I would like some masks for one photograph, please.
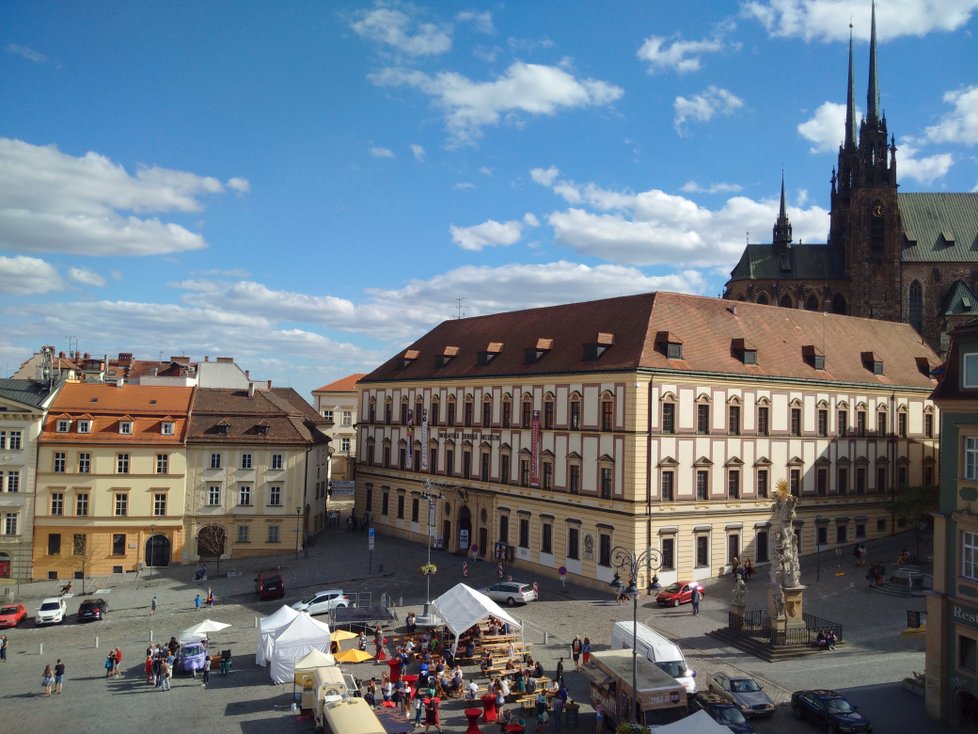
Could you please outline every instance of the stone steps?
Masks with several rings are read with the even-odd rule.
[[[708,636],[722,643],[769,662],[795,659],[826,651],[806,645],[794,645],[774,646],[762,638],[758,638],[727,628],[721,628],[707,633]],[[839,646],[845,643],[839,642]]]

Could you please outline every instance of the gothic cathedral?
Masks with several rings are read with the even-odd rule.
[[[780,209],[770,244],[748,244],[726,285],[723,298],[910,323],[937,352],[946,355],[949,330],[978,314],[978,193],[898,193],[896,147],[879,104],[875,3],[871,31],[867,112],[857,126],[854,97],[853,44],[850,30],[847,102],[844,139],[839,149],[837,168],[832,172],[830,225],[827,244],[793,244],[791,225],[786,213],[784,183],[782,177]]]

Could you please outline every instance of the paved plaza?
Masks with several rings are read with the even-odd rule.
[[[212,565],[210,584],[218,600],[214,609],[194,612],[194,596],[208,587],[193,583],[190,566],[87,581],[89,596],[98,588],[111,607],[106,621],[80,625],[73,618],[82,594],[69,599],[69,623],[58,627],[35,629],[32,622],[9,633],[8,662],[0,664],[0,732],[53,732],[69,723],[74,731],[141,730],[151,720],[162,716],[168,730],[239,728],[241,732],[312,732],[313,722],[291,713],[292,685],[272,685],[266,671],[255,666],[256,619],[277,609],[281,601],[258,602],[251,588],[255,569],[280,564],[286,579],[288,604],[321,587],[388,595],[397,603],[400,620],[410,608],[420,612],[429,592],[417,569],[427,558],[426,547],[378,535],[374,552],[368,552],[367,534],[329,530],[303,555]],[[650,596],[639,598],[638,619],[679,641],[703,689],[717,670],[745,671],[757,677],[780,706],[772,720],[755,722],[760,734],[816,731],[812,725],[794,720],[785,704],[794,689],[826,686],[845,692],[873,722],[875,732],[945,732],[924,716],[923,700],[901,689],[900,679],[924,668],[924,636],[905,634],[907,610],[925,610],[924,599],[885,596],[871,591],[850,555],[824,551],[820,558],[802,558],[806,612],[844,625],[845,646],[797,660],[767,663],[716,642],[705,633],[725,625],[733,583],[729,578],[709,581],[700,616],[693,617],[689,606],[659,609]],[[568,656],[573,635],[589,636],[597,650],[607,647],[613,622],[632,618],[632,604],[618,605],[611,594],[560,583],[558,577],[534,578],[515,570],[514,579],[539,582],[542,600],[516,610],[535,655],[551,674],[560,655]],[[176,676],[172,692],[160,692],[145,684],[143,672],[144,651],[150,640],[163,642],[206,616],[233,626],[211,636],[213,649],[232,649],[235,663],[229,676],[212,675],[207,687],[191,677]],[[432,599],[462,580],[462,559],[434,549],[431,557],[440,569],[430,580]],[[39,683],[43,667],[61,657],[68,666],[64,694],[45,699]],[[915,548],[914,538],[899,536],[869,543],[869,561],[879,559],[891,567],[901,547]],[[566,677],[572,698],[583,703],[581,731],[594,731],[585,679],[570,671]],[[21,584],[19,597],[32,615],[40,598],[58,593],[60,582]],[[467,583],[478,588],[496,579],[495,564],[470,562]],[[443,708],[445,732],[463,732],[462,701],[449,701]],[[105,680],[103,663],[110,648],[122,647],[124,677]],[[765,606],[765,568],[748,586],[748,610]],[[343,667],[360,679],[379,675],[381,667],[368,663]],[[158,612],[150,614],[152,596],[158,595]]]

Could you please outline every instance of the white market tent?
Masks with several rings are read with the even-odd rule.
[[[298,682],[298,677],[303,673],[307,673],[320,667],[327,667],[336,665],[333,655],[323,652],[317,648],[313,648],[303,657],[295,661],[294,666],[294,672]]]
[[[431,602],[431,606],[456,638],[456,646],[459,635],[474,625],[492,616],[506,622],[514,629],[522,629],[522,625],[488,596],[462,583],[460,583]]]
[[[300,613],[288,606],[283,605],[280,609],[271,615],[259,621],[259,632],[256,653],[256,665],[265,666],[271,655],[273,640],[275,635],[290,624]]]
[[[726,726],[720,724],[713,719],[704,711],[700,710],[691,715],[670,724],[654,727],[656,734],[729,734],[730,729]]]
[[[294,672],[295,662],[305,656],[314,648],[324,653],[328,652],[330,645],[330,630],[327,624],[319,622],[303,611],[288,626],[278,632],[273,639],[272,650],[269,659],[271,664],[270,673],[272,680],[278,683],[294,681]]]

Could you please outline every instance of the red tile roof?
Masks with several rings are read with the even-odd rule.
[[[355,392],[357,383],[366,375],[363,373],[354,373],[316,389],[312,393],[327,392]]]

